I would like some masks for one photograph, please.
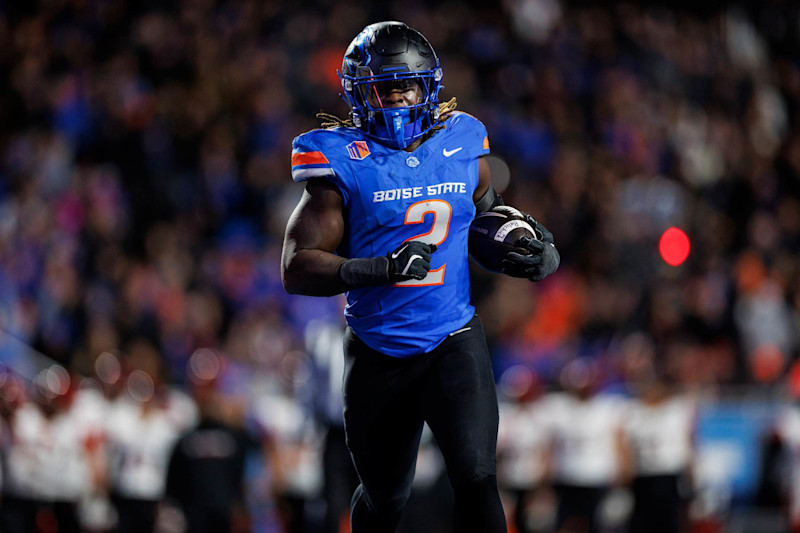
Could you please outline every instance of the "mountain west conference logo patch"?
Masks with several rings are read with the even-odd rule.
[[[370,151],[365,141],[355,141],[346,146],[349,153],[350,158],[356,160],[362,160],[369,155],[370,155]]]

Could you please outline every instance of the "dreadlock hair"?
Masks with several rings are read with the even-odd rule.
[[[326,129],[330,129],[338,127],[354,127],[351,117],[344,119],[335,115],[323,112],[316,113],[316,117],[321,120],[321,128]],[[455,96],[448,101],[439,104],[439,117],[436,125],[427,133],[429,135],[438,130],[444,128],[444,123],[455,110],[457,106],[457,102]]]

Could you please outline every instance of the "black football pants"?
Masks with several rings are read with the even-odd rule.
[[[480,321],[476,315],[460,332],[453,334],[430,353],[406,359],[392,358],[369,348],[348,328],[345,337],[345,355],[344,410],[347,441],[361,483],[354,493],[351,512],[352,533],[393,533],[399,521],[402,509],[410,495],[423,423],[428,423],[442,452],[454,491],[456,531],[490,533],[506,531],[505,519],[496,484],[496,444],[498,424],[498,405],[488,350]]]

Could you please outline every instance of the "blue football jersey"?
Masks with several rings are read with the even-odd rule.
[[[468,228],[476,213],[472,196],[478,184],[478,157],[489,153],[486,129],[480,121],[465,113],[455,112],[444,122],[445,126],[412,152],[393,149],[365,137],[355,128],[316,129],[299,136],[293,140],[292,177],[297,183],[314,177],[327,179],[338,187],[344,199],[346,232],[337,253],[346,258],[385,256],[406,241],[416,240],[437,245],[437,249],[432,255],[431,268],[424,280],[411,280],[383,286],[357,288],[347,292],[346,322],[369,347],[394,357],[407,357],[433,350],[452,332],[463,326],[475,313],[471,300],[468,264]]]

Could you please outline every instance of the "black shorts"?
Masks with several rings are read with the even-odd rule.
[[[496,446],[498,422],[498,407],[494,381],[488,349],[480,320],[476,315],[458,333],[452,334],[430,353],[404,359],[390,357],[368,347],[348,328],[345,337],[344,417],[348,447],[368,499],[374,502],[401,501],[410,494],[423,422],[428,422],[445,459],[450,480],[454,485],[496,474]]]
[[[633,479],[632,488],[634,499],[634,506],[629,529],[631,533],[677,533],[681,531],[682,501],[679,489],[680,476],[676,475],[639,476]]]
[[[588,533],[594,533],[599,529],[598,510],[608,491],[608,487],[592,487],[557,484],[554,487],[558,496],[557,523],[557,530],[578,531],[584,531]]]

